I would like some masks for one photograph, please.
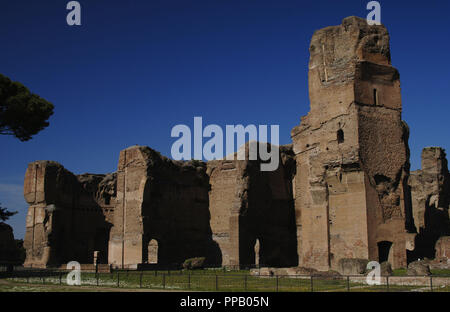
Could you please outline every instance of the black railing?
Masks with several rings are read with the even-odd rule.
[[[109,273],[89,272],[81,272],[81,287],[105,287],[112,290],[119,288],[142,289],[188,290],[197,291],[250,291],[291,292],[343,292],[355,291],[359,292],[372,291],[379,291],[383,292],[396,291],[443,291],[450,292],[450,275],[428,276],[382,276],[379,285],[368,285],[365,276],[360,275],[332,276],[327,276],[323,274],[315,275],[277,275],[257,276],[257,271],[252,274],[243,271],[229,272],[225,273],[218,270],[204,270],[148,271],[116,270]],[[26,284],[57,285],[68,285],[67,277],[70,271],[45,269],[40,270],[32,269],[17,270],[0,272],[0,277],[13,283]]]

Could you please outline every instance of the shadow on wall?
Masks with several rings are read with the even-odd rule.
[[[408,261],[412,261],[425,258],[434,259],[436,254],[435,245],[439,238],[443,236],[450,236],[450,220],[449,216],[450,198],[450,177],[445,150],[439,147],[428,147],[423,149],[422,154],[422,169],[412,172],[410,178],[410,187],[413,206],[414,219],[416,232],[415,243],[415,248],[412,252],[408,252]]]
[[[149,178],[144,189],[143,214],[144,231],[143,252],[143,262],[161,265],[178,264],[182,263],[187,259],[197,257],[206,257],[206,266],[222,266],[222,255],[217,243],[212,240],[212,233],[210,225],[209,199],[208,195],[209,187],[209,178],[206,172],[206,164],[193,161],[175,165],[172,163],[158,164],[158,159],[148,171]]]
[[[179,264],[190,258],[206,257],[205,265],[211,267],[220,267],[223,263],[223,254],[218,244],[212,239],[213,233],[211,225],[210,194],[212,180],[206,172],[207,164],[199,161],[175,162],[167,159],[155,153],[150,153],[151,164],[146,174],[148,178],[144,188],[143,211],[144,238],[143,243],[143,263],[163,265]],[[261,160],[244,162],[245,171],[235,177],[239,180],[248,178],[248,185],[244,183],[244,189],[238,199],[241,204],[239,212],[239,228],[229,230],[239,232],[239,245],[234,247],[239,249],[239,266],[255,266],[257,257],[260,265],[266,265],[274,267],[286,267],[298,265],[295,213],[291,183],[296,161],[292,158],[285,159],[276,171],[260,171]],[[255,255],[255,246],[257,239],[260,243],[259,254]],[[230,222],[226,219],[218,222]]]
[[[413,261],[419,259],[427,258],[430,259],[434,259],[436,251],[435,249],[435,245],[438,239],[443,236],[450,236],[450,226],[448,209],[438,208],[429,204],[429,197],[426,202],[425,215],[424,214],[425,227],[419,229],[418,235],[415,238],[415,245],[417,247],[413,251],[409,253],[409,260]]]
[[[114,184],[114,176],[86,174],[77,176],[67,170],[58,163],[50,161],[39,161],[29,164],[25,177],[24,188],[24,196],[30,206],[28,211],[27,222],[27,227],[24,244],[27,251],[25,265],[38,267],[55,266],[72,261],[77,261],[81,263],[94,263],[94,252],[97,251],[99,263],[107,263],[108,245],[109,232],[111,228],[111,224],[105,215],[103,208],[109,208],[104,199],[106,185]],[[114,196],[115,189],[111,189],[111,196]]]
[[[241,209],[239,219],[239,257],[241,265],[280,267],[290,267],[298,265],[297,244],[295,217],[295,211],[291,184],[293,171],[295,167],[295,163],[283,162],[276,171],[260,171],[260,161],[249,161],[245,175],[249,176],[248,201]]]

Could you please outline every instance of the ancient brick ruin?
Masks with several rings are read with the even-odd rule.
[[[415,238],[415,250],[411,256],[416,257],[441,258],[446,255],[450,256],[450,221],[449,216],[450,194],[450,176],[445,152],[442,148],[436,147],[430,147],[424,149],[422,153],[422,170],[412,171],[409,180],[411,192],[413,213],[415,229],[418,234]]]
[[[209,180],[211,187],[209,194],[209,207],[211,215],[210,223],[214,241],[218,243],[221,251],[222,265],[255,264],[255,257],[258,257],[259,265],[280,266],[293,266],[297,264],[295,225],[295,214],[292,193],[292,180],[295,167],[291,145],[279,148],[281,163],[276,171],[260,171],[260,160],[249,160],[248,149],[247,147],[246,160],[236,160],[232,161],[222,160],[211,161],[207,163]],[[255,256],[255,250],[259,250],[259,254]]]
[[[24,245],[27,252],[25,266],[50,266],[68,262],[74,259],[82,263],[93,263],[94,251],[100,251],[99,263],[107,263],[107,257],[109,234],[115,207],[114,199],[116,191],[116,175],[92,175],[88,174],[76,176],[57,163],[50,161],[39,161],[29,164],[25,177],[24,190],[24,195],[29,207],[26,223],[26,231]]]
[[[75,260],[84,263],[110,263],[113,267],[136,268],[153,264],[163,265],[178,264],[191,257],[205,257],[208,266],[238,266],[304,267],[322,270],[336,270],[340,259],[364,259],[390,262],[394,268],[405,267],[407,263],[421,257],[448,258],[450,253],[450,224],[449,220],[450,178],[444,151],[439,148],[426,148],[423,153],[422,169],[409,174],[408,127],[401,117],[402,110],[399,73],[391,64],[388,32],[384,26],[369,26],[364,19],[349,16],[338,26],[328,27],[315,32],[310,45],[309,83],[310,111],[291,132],[293,144],[279,147],[280,163],[276,171],[260,171],[261,160],[247,160],[174,161],[147,147],[133,146],[120,152],[117,172],[106,175],[94,174],[74,175],[56,162],[40,161],[29,164],[25,177],[24,194],[29,206],[25,244],[27,255],[25,265],[41,267],[56,266]]]
[[[210,217],[208,197],[209,186],[205,163],[193,161],[187,162],[177,162],[162,156],[157,152],[147,147],[136,146],[123,150],[120,154],[117,175],[117,197],[115,198],[114,225],[111,230],[109,245],[109,262],[115,266],[135,267],[139,264],[148,263],[163,263],[167,264],[182,263],[185,259],[203,255],[208,255],[207,259],[210,265],[219,262],[220,252],[217,245],[213,240],[209,223]]]
[[[297,163],[297,174],[294,180],[294,192],[297,222],[299,265],[307,267],[314,267],[325,270],[336,266],[339,258],[387,259],[383,254],[384,244],[391,244],[390,262],[395,267],[406,266],[405,244],[408,238],[405,229],[407,210],[404,203],[405,188],[409,171],[408,139],[407,128],[401,118],[401,102],[399,73],[391,64],[388,32],[384,26],[369,26],[364,19],[346,18],[340,26],[329,27],[315,32],[310,45],[309,88],[311,110],[308,115],[302,118],[300,126],[293,129],[292,134]]]

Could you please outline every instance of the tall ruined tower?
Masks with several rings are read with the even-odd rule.
[[[338,26],[327,27],[314,33],[310,47],[309,78],[310,112],[301,119],[301,124],[291,131],[298,172],[294,179],[294,190],[298,243],[299,265],[324,270],[335,268],[341,258],[361,258],[380,261],[389,260],[394,268],[406,265],[406,248],[412,248],[408,243],[410,238],[406,230],[406,222],[410,215],[410,207],[405,207],[404,189],[409,173],[408,128],[401,118],[401,98],[399,73],[391,64],[388,32],[384,26],[369,26],[365,20],[357,17],[348,17]]]

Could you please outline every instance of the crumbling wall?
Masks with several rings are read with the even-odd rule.
[[[25,266],[42,267],[57,265],[71,261],[78,261],[82,263],[93,263],[94,251],[100,251],[99,262],[107,263],[107,241],[111,224],[106,219],[102,209],[108,206],[96,201],[96,199],[103,196],[97,185],[103,182],[104,175],[85,175],[77,177],[55,161],[37,161],[29,164],[24,181],[24,196],[29,205],[26,223],[26,231],[24,243],[26,254]]]
[[[243,174],[245,162],[241,162],[225,160],[220,161],[211,161],[207,163],[208,168],[207,172],[210,178],[209,207],[211,218],[210,224],[212,232],[212,238],[219,246],[221,253],[221,265],[239,265],[239,213],[242,202],[245,198],[243,191],[248,183]]]
[[[426,257],[431,259],[435,257],[435,244],[441,236],[450,236],[449,204],[450,206],[450,177],[445,150],[439,147],[428,147],[423,149],[422,154],[422,169],[411,172],[409,183],[411,191],[412,205],[415,227],[418,234],[416,238],[415,248],[414,252],[410,255],[412,260]]]
[[[441,261],[445,263],[450,263],[450,236],[441,236],[437,241],[435,245],[435,249],[436,253],[435,254],[435,258],[437,261]]]
[[[389,36],[385,26],[369,26],[364,19],[350,17],[343,20],[342,25],[323,28],[315,32],[310,44],[309,87],[311,109],[307,116],[302,117],[301,124],[292,130],[292,136],[297,165],[297,172],[294,185],[299,261],[299,265],[324,270],[337,267],[340,258],[358,258],[379,260],[379,243],[388,241],[393,245],[389,258],[395,268],[406,265],[406,210],[411,209],[404,204],[404,186],[409,174],[409,155],[407,126],[401,121],[401,101],[399,76],[397,70],[391,66],[390,57]]]
[[[222,256],[222,265],[254,266],[258,258],[259,265],[282,266],[295,266],[298,262],[296,251],[295,220],[292,190],[292,178],[295,168],[292,150],[292,146],[284,146],[279,149],[280,164],[276,171],[260,171],[261,160],[249,160],[249,151],[248,147],[250,143],[245,144],[246,154],[245,160],[237,160],[235,155],[235,160],[218,160],[208,162],[208,174],[210,178],[211,190],[209,196],[209,203],[211,214],[211,226],[213,238],[219,245]],[[255,244],[259,253],[259,255],[255,255]]]
[[[117,176],[117,199],[114,220],[114,226],[111,232],[109,261],[115,266],[132,268],[148,262],[162,264],[179,264],[188,258],[205,256],[209,264],[219,263],[219,250],[211,238],[211,232],[209,224],[208,195],[209,184],[205,164],[199,161],[183,162],[174,161],[162,156],[157,152],[147,147],[134,146],[124,150],[120,154]],[[157,251],[157,255],[151,254]]]

